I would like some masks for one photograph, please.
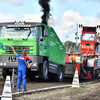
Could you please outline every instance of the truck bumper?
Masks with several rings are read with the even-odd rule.
[[[9,62],[0,62],[0,68],[18,68],[18,62],[11,62],[13,63]]]
[[[17,62],[13,62],[9,61],[9,55],[0,55],[0,68],[18,68],[18,60]],[[41,56],[27,56],[30,57],[32,60],[33,64],[30,69],[33,71],[38,71],[39,69],[39,64],[43,62],[43,57]],[[13,59],[15,57],[13,54]],[[10,54],[10,56],[11,56],[11,55]]]

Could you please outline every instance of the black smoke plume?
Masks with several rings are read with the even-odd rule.
[[[47,24],[48,18],[49,20],[50,12],[49,14],[50,8],[49,4],[50,0],[39,0],[39,4],[40,4],[42,8],[43,14],[41,17],[42,19],[42,23]]]

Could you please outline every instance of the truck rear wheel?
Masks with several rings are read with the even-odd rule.
[[[48,62],[47,60],[44,60],[42,64],[40,65],[39,70],[39,77],[43,79],[47,79],[48,73],[48,67],[49,69],[48,65],[49,67]]]
[[[58,70],[58,74],[56,76],[56,80],[61,82],[62,80],[63,82],[64,75],[64,71],[62,66],[60,66]]]
[[[13,74],[8,70],[10,69],[4,68],[2,71],[3,78],[4,78],[5,80],[7,75],[11,76]]]

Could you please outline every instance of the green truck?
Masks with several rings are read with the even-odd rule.
[[[28,22],[3,22],[5,23],[0,23],[0,42],[4,43],[3,44],[3,50],[1,47],[0,52],[0,67],[2,70],[2,74],[4,78],[8,75],[11,75],[11,72],[13,68],[17,69],[18,65],[18,60],[13,53],[13,52],[10,46],[13,46],[15,50],[18,54],[22,54],[22,50],[25,49],[27,49],[28,50],[27,55],[28,56],[33,59],[33,64],[29,71],[27,72],[29,77],[34,78],[36,74],[37,75],[41,78],[43,79],[47,79],[49,76],[49,79],[57,79],[58,81],[62,81],[64,77],[65,71],[65,66],[66,50],[61,42],[53,28],[49,26],[42,23]]]

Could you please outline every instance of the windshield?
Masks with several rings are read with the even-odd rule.
[[[39,28],[39,27],[25,28],[12,28],[0,27],[0,38],[38,38]]]
[[[96,34],[84,33],[83,34],[82,40],[85,40],[94,41],[95,35]]]

